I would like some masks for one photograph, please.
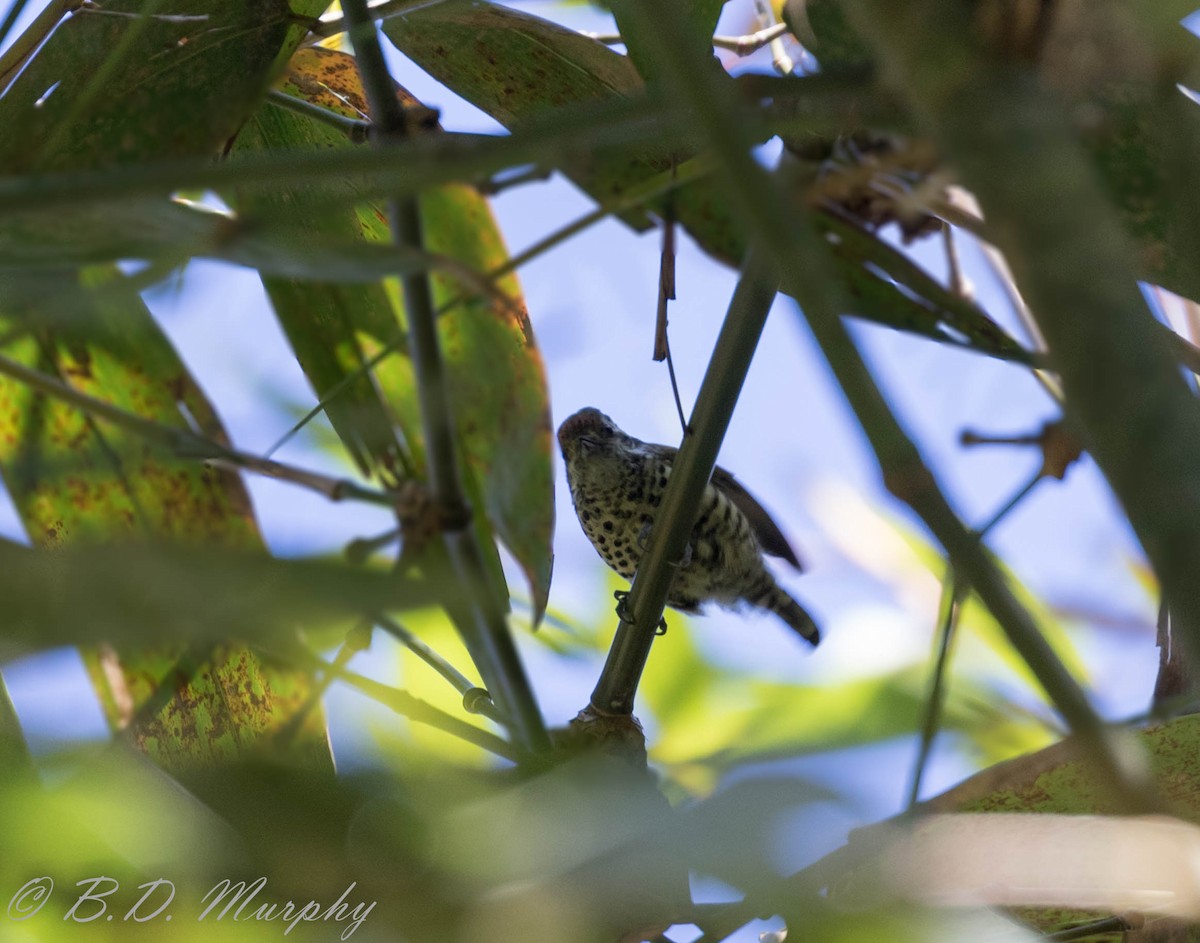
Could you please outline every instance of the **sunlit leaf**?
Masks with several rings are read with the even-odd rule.
[[[438,319],[470,492],[483,507],[486,519],[525,569],[538,613],[544,607],[549,585],[553,509],[548,406],[543,368],[514,276],[505,276],[496,286],[510,301],[479,297],[476,287],[439,273],[433,279],[435,302],[447,309]],[[352,288],[267,279],[268,294],[318,394],[326,396],[350,378],[350,397],[340,402],[340,394],[329,401],[329,417],[360,463],[369,468],[415,473],[424,466],[422,425],[411,364],[404,355],[402,302],[395,282]],[[470,187],[448,186],[425,191],[420,205],[428,248],[482,274],[500,267],[508,257],[485,200]],[[352,57],[328,49],[305,49],[293,61],[286,90],[322,106],[355,117],[364,98]],[[306,192],[301,188],[273,203],[242,197],[242,204],[260,212],[281,211],[305,231],[356,235],[369,243],[391,239],[382,205],[364,202],[350,213],[316,212],[301,220]],[[279,109],[263,109],[238,139],[239,150],[351,146],[336,131]],[[382,356],[371,377],[362,374],[364,363]],[[403,452],[390,431],[394,424],[403,432]],[[501,580],[497,559],[491,560],[493,578]],[[401,91],[403,101],[415,101]]]
[[[5,377],[0,380],[0,472],[35,545],[54,547],[154,536],[233,548],[261,547],[247,495],[237,474],[175,458],[147,440],[96,421],[75,408]],[[219,442],[225,438],[219,419],[137,297],[109,270],[91,270],[76,282],[73,274],[23,278],[19,289],[9,292],[4,353],[89,394],[164,425],[199,429]],[[237,728],[247,740],[280,724],[305,696],[306,678],[291,672],[264,672],[253,655],[228,650],[210,671],[201,671],[204,655],[188,670],[178,667],[178,644],[153,623],[139,623],[130,610],[130,624],[138,633],[138,644],[117,651],[88,648],[89,667],[111,724],[122,727],[154,693],[174,692],[154,718],[140,723],[139,732],[163,760],[204,757],[214,748],[226,754],[233,744],[206,740],[206,734]],[[204,704],[214,726],[181,730],[177,714],[189,712]],[[98,644],[109,640],[98,625],[86,638]],[[214,624],[223,637],[234,627]],[[10,570],[7,578],[19,582],[19,572]],[[89,625],[86,615],[76,612],[81,625]]]

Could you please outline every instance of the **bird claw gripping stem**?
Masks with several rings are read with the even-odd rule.
[[[621,620],[632,625],[636,624],[630,611],[629,612],[628,601],[629,591],[621,590],[616,590],[613,595],[617,602],[615,609],[616,613]],[[666,634],[668,626],[665,617],[661,617],[655,629],[655,636],[662,636]]]

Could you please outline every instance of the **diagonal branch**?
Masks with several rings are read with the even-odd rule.
[[[896,419],[836,312],[840,309],[833,281],[821,277],[821,269],[829,265],[829,247],[817,237],[801,203],[790,191],[795,188],[787,167],[771,176],[753,159],[753,140],[742,123],[728,82],[697,59],[687,42],[684,15],[678,0],[662,0],[652,6],[622,0],[627,17],[656,39],[661,73],[670,84],[682,112],[690,111],[694,129],[721,162],[720,177],[754,239],[772,254],[772,261],[784,275],[784,287],[801,300],[807,320],[873,448],[889,490],[908,503],[944,547],[956,572],[978,593],[1074,732],[1079,735],[1125,809],[1141,812],[1160,809],[1156,790],[1148,782],[1147,771],[1119,750],[1085,694],[1044,639],[1032,617],[1017,600],[996,563],[955,514],[914,445]],[[810,271],[803,277],[798,266],[806,262]]]
[[[347,479],[338,478],[235,450],[186,428],[168,426],[127,411],[111,403],[82,392],[56,378],[40,372],[0,354],[0,373],[25,384],[37,392],[71,405],[90,416],[102,419],[117,427],[169,449],[178,457],[202,460],[214,465],[226,466],[285,481],[310,489],[333,501],[352,499],[391,508],[395,507],[395,497],[387,492],[365,487]]]
[[[720,447],[775,294],[777,281],[762,253],[752,252],[747,259],[702,384],[642,559],[637,571],[605,665],[591,699],[591,706],[600,714],[631,714],[639,681],[678,565],[698,516],[703,494],[712,474]]]

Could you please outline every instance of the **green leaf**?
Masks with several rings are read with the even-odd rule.
[[[161,2],[138,4],[117,0],[102,10],[80,10],[53,33],[0,101],[0,165],[6,172],[84,168],[215,153],[265,90],[274,61],[305,33],[282,0],[212,0],[193,5],[186,14],[166,15]],[[150,534],[237,546],[262,545],[237,475],[169,459],[148,445],[6,379],[0,383],[0,469],[33,542],[46,545]],[[155,325],[138,296],[108,269],[72,271],[89,225],[52,227],[36,217],[46,255],[61,247],[60,270],[38,273],[20,265],[3,275],[7,353],[16,360],[39,367],[86,392],[165,424],[195,424],[217,439],[224,436],[213,410]],[[182,654],[177,644],[159,637],[154,644],[120,650],[91,647],[84,654],[109,721],[116,728],[137,720],[136,736],[155,757],[172,766],[226,754],[287,723],[310,698],[307,674],[262,666],[254,655],[225,646]],[[330,761],[319,712],[309,712],[297,746],[307,762],[328,767]],[[28,218],[4,234],[9,251],[27,234]],[[315,14],[326,4],[306,0],[299,12]]]
[[[163,0],[111,0],[100,10],[81,9],[61,23],[0,100],[0,168],[8,172],[106,166],[140,159],[214,153],[248,115],[267,87],[270,69],[286,42],[299,41],[287,0],[201,0],[188,6],[185,15]],[[319,12],[325,4],[307,3]]]
[[[242,548],[262,547],[246,494],[238,475],[163,454],[161,448],[5,377],[0,379],[0,471],[33,543],[47,547],[156,536],[192,543]],[[133,290],[109,269],[5,279],[4,354],[62,380],[76,389],[162,424],[187,428],[193,423],[210,438],[226,440],[218,418]],[[180,656],[176,642],[161,634],[145,645],[117,650],[90,648],[84,653],[111,724],[124,727],[152,697],[168,699],[162,709],[139,724],[138,733],[161,761],[174,765],[228,750],[231,741],[179,736],[179,713],[202,709],[213,721],[208,731],[240,729],[244,743],[284,723],[306,696],[307,676],[264,669],[253,655],[221,647],[210,671],[200,669],[204,656],[182,677],[175,666]],[[19,570],[9,570],[6,594],[18,593]],[[306,750],[317,745],[321,732],[313,726],[304,740]],[[92,643],[109,641],[97,632]],[[222,634],[233,628],[218,622]]]
[[[0,658],[11,658],[63,645],[91,645],[101,638],[121,648],[156,648],[165,639],[180,642],[220,643],[235,637],[285,658],[300,646],[295,626],[350,625],[366,612],[411,610],[430,606],[448,587],[433,575],[420,581],[397,578],[394,574],[354,568],[335,560],[277,560],[256,549],[188,545],[182,542],[129,539],[114,543],[66,545],[52,552],[4,544],[0,548],[8,615],[0,632]]]
[[[480,0],[451,0],[382,21],[383,31],[396,46],[435,77],[453,77],[446,84],[509,128],[533,116],[579,103],[640,94],[644,85],[631,61],[597,41],[545,19]]]
[[[641,95],[644,85],[631,61],[596,41],[544,19],[479,0],[451,0],[382,21],[383,31],[398,49],[442,83],[510,129],[534,117],[577,104]],[[614,149],[588,155],[561,168],[574,183],[600,201],[616,195],[671,166],[663,157],[631,160],[625,152]],[[651,225],[644,213],[634,210],[621,217],[638,230]]]
[[[599,43],[537,17],[473,0],[450,0],[383,21],[383,30],[396,46],[429,74],[511,129],[550,110],[602,99],[641,94],[641,82],[629,60]],[[1020,347],[976,306],[947,292],[874,235],[862,232],[861,239],[869,251],[843,244],[837,255],[839,276],[847,285],[855,306],[847,312],[948,343],[968,343],[975,349],[1001,357],[1023,357]],[[706,252],[728,265],[740,266],[746,247],[744,232],[719,185],[702,179],[677,189],[669,197],[650,202],[649,209],[662,214],[668,205],[675,218]],[[692,157],[690,149],[671,152],[643,146],[636,152],[612,148],[562,168],[569,178],[601,204]],[[833,106],[829,115],[821,112],[819,93],[807,111],[816,113],[814,133],[833,136],[852,118],[837,90],[831,89]],[[625,212],[620,217],[636,229],[650,225],[644,212]],[[787,80],[823,88],[820,77]],[[880,255],[893,261],[884,275],[877,270]],[[713,12],[697,0],[700,23]],[[888,276],[900,278],[905,290],[899,291]]]
[[[493,547],[492,528],[517,559],[528,577],[536,610],[540,613],[548,596],[553,525],[553,488],[549,410],[543,367],[514,275],[501,278],[489,296],[481,297],[475,286],[444,270],[433,273],[434,300],[443,311],[439,323],[470,498],[486,515],[475,517],[485,546]],[[334,427],[363,469],[417,475],[424,466],[424,439],[411,364],[404,354],[404,308],[395,282],[353,288],[269,278],[264,281],[280,321],[319,397],[331,397],[326,408]],[[509,258],[486,200],[469,186],[449,185],[422,192],[420,206],[428,250],[474,273],[486,273],[500,268]],[[379,245],[392,239],[380,204],[360,201],[354,210],[305,212],[307,189],[300,187],[272,198],[242,193],[237,205],[267,218],[279,213],[301,230]],[[364,99],[353,58],[332,50],[311,47],[298,53],[290,67],[286,91],[313,103],[355,117]],[[341,134],[308,118],[275,108],[262,108],[238,138],[237,151],[352,147]],[[503,585],[497,556],[490,561],[493,578]],[[392,428],[401,429],[404,446],[397,444]],[[369,374],[364,366],[375,358],[382,358]],[[411,106],[416,100],[401,90],[401,98]]]
[[[648,82],[656,81],[662,72],[658,62],[658,43],[653,35],[646,35],[628,23],[621,4],[615,4],[613,11],[617,26],[628,52],[640,75]],[[689,36],[697,54],[712,59],[712,40],[725,0],[686,0],[679,4],[690,29]],[[716,62],[713,66],[719,68]]]

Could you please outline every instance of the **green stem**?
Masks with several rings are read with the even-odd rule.
[[[424,272],[401,277],[409,342],[426,445],[429,483],[444,523],[443,542],[455,573],[467,596],[458,626],[487,687],[510,720],[510,730],[522,747],[535,753],[549,748],[549,737],[508,626],[503,606],[489,586],[481,547],[471,521],[471,511],[464,497],[456,447],[456,435],[429,277]],[[384,152],[407,137],[406,122],[365,0],[345,0],[343,7],[375,127],[374,144]],[[400,245],[420,249],[423,245],[423,228],[417,195],[392,198],[389,208],[393,238]]]
[[[353,143],[362,143],[368,140],[371,128],[370,122],[346,117],[331,110],[277,90],[271,90],[266,98],[268,104],[302,115],[332,128],[343,134]]]
[[[658,513],[630,591],[605,666],[590,701],[600,714],[632,714],[635,695],[666,601],[678,561],[682,560],[726,431],[776,291],[777,279],[762,253],[752,251],[745,264],[712,355]]]
[[[378,626],[391,635],[444,678],[462,695],[464,707],[470,712],[480,714],[504,726],[510,725],[502,716],[486,692],[463,674],[441,655],[398,622],[382,614],[376,614],[373,619]]]
[[[945,698],[944,691],[952,639],[957,624],[963,593],[952,569],[948,567],[944,580],[939,608],[938,631],[938,652],[926,700],[919,747],[911,779],[907,810],[912,811],[917,805],[927,764],[939,726]]]
[[[342,667],[325,661],[303,650],[297,652],[307,663],[305,667],[324,672],[350,685],[369,697],[412,721],[425,724],[457,737],[514,762],[522,760],[522,755],[503,739],[488,731],[478,728],[423,701],[404,691],[365,677]]]
[[[659,154],[691,147],[694,138],[689,128],[675,125],[676,118],[652,88],[644,96],[607,98],[525,121],[517,132],[505,135],[454,134],[420,135],[385,149],[369,148],[331,152],[248,155],[234,162],[215,163],[207,159],[192,158],[165,162],[0,179],[0,211],[65,207],[76,211],[81,203],[163,195],[177,189],[231,190],[240,187],[270,188],[303,185],[317,187],[333,178],[354,177],[361,185],[355,199],[381,195],[407,195],[441,183],[478,180],[511,167],[539,164],[552,168],[577,163],[580,154],[612,147],[651,147]],[[742,106],[764,140],[781,125],[794,123],[796,133],[817,130],[834,134],[844,120],[846,105],[841,99],[828,103],[828,84],[822,76],[793,80],[805,108],[795,119],[773,119],[770,99],[754,97]],[[345,188],[338,186],[326,198],[317,193],[318,205],[344,200]],[[846,101],[857,100],[852,92]]]
[[[1024,500],[1045,477],[1040,469],[1009,498],[977,532],[977,539],[982,541],[1018,504]]]
[[[924,774],[940,722],[945,700],[945,687],[952,641],[965,591],[952,569],[948,566],[939,607],[938,651],[926,701],[919,748],[911,780],[908,808],[911,812],[918,804]],[[1007,501],[976,534],[980,541],[1030,493],[1043,476],[1040,470]]]

